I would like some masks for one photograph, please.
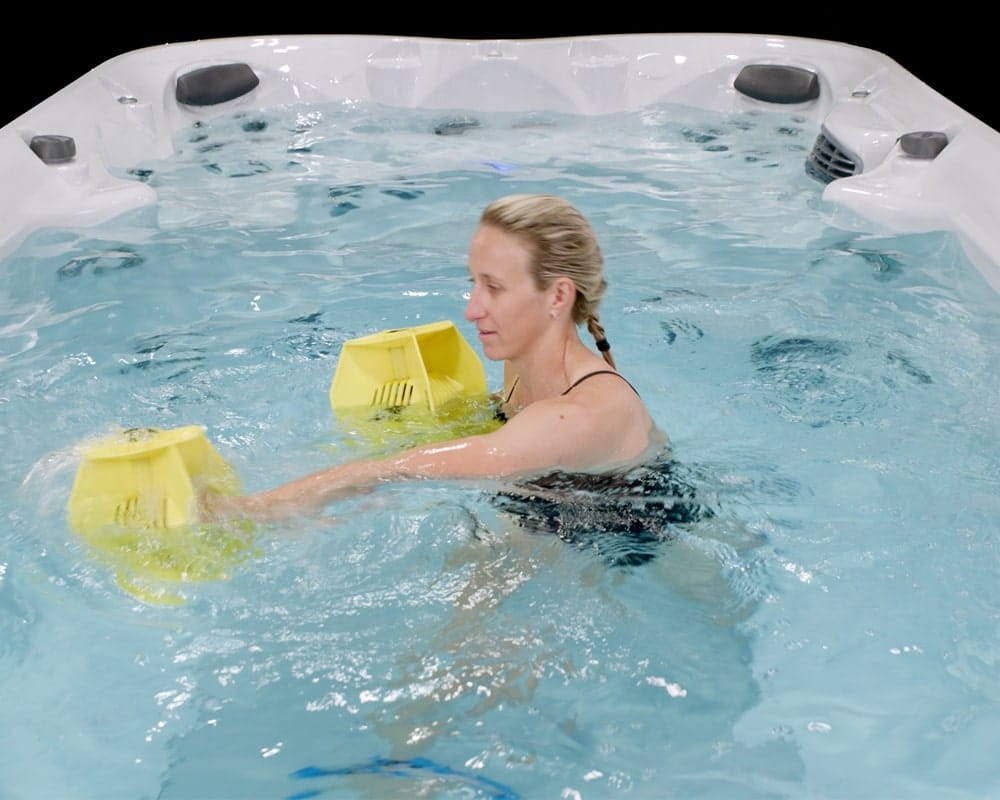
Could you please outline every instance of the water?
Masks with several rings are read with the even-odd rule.
[[[730,117],[668,106],[592,119],[551,114],[481,115],[402,112],[348,105],[241,115],[181,131],[172,161],[139,165],[129,175],[157,187],[162,202],[93,229],[37,232],[0,270],[0,424],[3,526],[0,562],[0,796],[105,798],[390,797],[980,798],[1000,791],[993,750],[999,729],[1000,303],[947,233],[891,236],[859,221],[851,232],[837,227],[802,163],[818,131],[792,114]],[[324,519],[257,530],[249,553],[227,565],[224,579],[178,583],[172,605],[138,598],[67,524],[65,508],[81,444],[118,427],[199,425],[252,491],[341,459],[392,449],[429,433],[425,428],[353,428],[333,416],[327,394],[342,343],[379,330],[451,318],[474,340],[461,315],[468,286],[464,254],[481,206],[498,195],[522,190],[564,193],[589,216],[603,241],[610,287],[601,314],[619,364],[671,437],[682,475],[713,515],[677,528],[651,562],[614,568],[588,549],[512,525],[490,500],[493,486],[439,483],[390,487],[330,506]],[[498,365],[486,363],[490,387],[500,385]]]

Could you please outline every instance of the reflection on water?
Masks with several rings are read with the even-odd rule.
[[[734,741],[733,727],[759,692],[750,668],[750,645],[737,626],[750,615],[764,590],[753,547],[759,542],[724,511],[677,529],[652,560],[625,569],[609,567],[602,555],[512,522],[475,489],[430,486],[381,492],[332,511],[343,516],[320,531],[301,532],[285,554],[275,557],[249,583],[283,585],[279,607],[246,601],[271,592],[242,588],[241,612],[259,632],[243,652],[198,653],[199,674],[230,675],[229,664],[244,663],[232,681],[248,680],[257,688],[250,697],[229,696],[225,713],[231,724],[248,725],[265,718],[268,738],[281,742],[281,762],[301,769],[317,750],[310,740],[332,726],[342,743],[322,757],[314,788],[326,791],[393,792],[387,776],[356,768],[374,755],[397,763],[429,758],[452,769],[467,769],[528,796],[542,787],[648,791],[653,786],[683,788],[693,772],[720,771],[745,786],[748,774],[787,781],[802,770],[794,747],[749,750]],[[205,748],[229,750],[215,726],[203,725],[177,742],[168,797],[182,797],[194,787],[234,780],[196,757]],[[396,779],[431,788],[442,775],[407,769]],[[255,772],[234,784],[248,789],[263,776]],[[662,771],[648,759],[670,758],[670,770]],[[236,610],[220,607],[214,615],[223,619]],[[220,631],[212,638],[224,644],[232,638]],[[719,746],[730,754],[719,763]]]

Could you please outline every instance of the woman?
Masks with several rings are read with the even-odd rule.
[[[358,460],[327,468],[267,491],[238,498],[207,497],[202,501],[209,516],[241,514],[268,519],[318,512],[333,499],[372,488],[379,483],[421,478],[508,478],[535,475],[549,471],[600,472],[640,462],[665,444],[638,393],[616,370],[607,339],[598,320],[598,307],[606,287],[601,250],[588,221],[565,199],[547,195],[514,195],[497,199],[484,210],[470,244],[468,263],[472,286],[464,317],[475,325],[486,358],[504,361],[504,388],[500,412],[507,423],[491,432],[413,448],[385,458]],[[601,357],[586,346],[579,336],[578,326],[587,324]]]

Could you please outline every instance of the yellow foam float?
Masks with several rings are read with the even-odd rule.
[[[439,321],[420,325],[386,330],[347,341],[342,348],[329,392],[331,406],[342,422],[362,434],[368,445],[375,443],[384,451],[426,442],[484,432],[498,426],[488,399],[485,371],[481,359],[451,321]]]
[[[477,355],[451,321],[439,321],[416,326],[387,330],[350,340],[343,345],[330,390],[330,401],[334,410],[357,408],[384,409],[423,406],[435,413],[456,399],[486,397],[485,370]]]
[[[171,429],[133,428],[82,446],[81,457],[67,506],[70,527],[86,540],[116,570],[119,586],[140,599],[160,603],[183,603],[175,584],[191,581],[208,581],[226,579],[231,568],[252,555],[253,526],[245,522],[208,526],[199,524],[197,503],[199,494],[209,491],[225,494],[239,494],[240,484],[235,472],[207,440],[201,427],[194,425]]]

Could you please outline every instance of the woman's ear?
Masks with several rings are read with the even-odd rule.
[[[575,285],[571,279],[567,277],[560,277],[555,279],[552,286],[552,306],[551,310],[554,318],[571,311],[575,300],[576,293],[576,289]]]

